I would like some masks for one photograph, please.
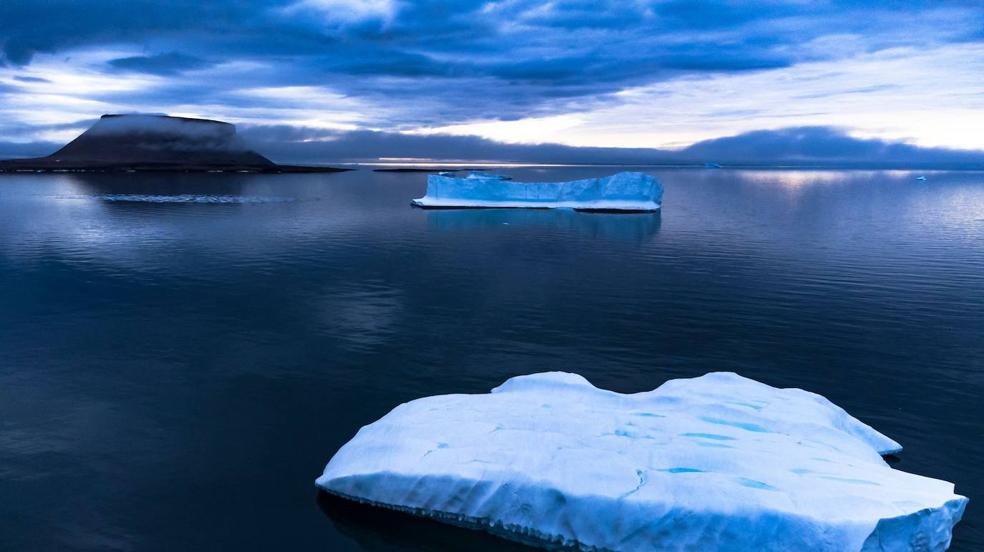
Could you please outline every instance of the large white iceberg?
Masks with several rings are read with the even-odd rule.
[[[316,483],[321,489],[343,497],[476,528],[533,545],[577,547],[588,550],[639,551],[937,551],[948,547],[952,528],[960,519],[968,499],[954,494],[953,484],[891,469],[880,455],[900,451],[900,445],[854,418],[822,396],[797,389],[777,389],[731,373],[713,373],[694,379],[671,380],[650,393],[624,394],[598,389],[578,375],[556,372],[512,378],[488,394],[434,396],[402,404],[381,419],[365,427],[335,454]]]
[[[661,209],[663,187],[654,176],[638,172],[624,172],[605,177],[562,182],[517,182],[498,175],[472,173],[463,178],[442,174],[429,176],[425,197],[412,200],[413,205],[425,208],[567,208],[583,210],[609,211],[651,212]]]

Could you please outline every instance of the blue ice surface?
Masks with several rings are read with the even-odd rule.
[[[726,420],[710,417],[702,417],[701,419],[706,422],[721,425],[725,425],[734,427],[753,432],[767,433],[769,430],[756,424],[751,423]]]
[[[900,450],[900,444],[853,417],[823,397],[798,389],[779,389],[730,373],[711,373],[698,378],[671,380],[652,391],[627,395],[596,388],[577,374],[554,372],[512,378],[487,394],[433,396],[402,404],[381,419],[365,427],[335,454],[316,483],[322,490],[350,499],[486,531],[540,547],[634,552],[696,550],[750,552],[820,551],[825,552],[941,552],[949,545],[953,526],[960,520],[968,499],[954,493],[954,484],[892,469],[880,455]],[[638,414],[660,412],[659,417]]]
[[[656,211],[661,207],[663,188],[660,182],[651,175],[638,172],[622,172],[610,176],[561,182],[521,182],[509,180],[502,176],[474,173],[462,178],[440,174],[428,176],[426,196],[413,200],[415,206],[437,208],[464,207],[572,208],[576,209],[626,211]]]

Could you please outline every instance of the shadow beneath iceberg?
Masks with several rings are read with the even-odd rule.
[[[457,527],[404,513],[358,503],[320,491],[317,495],[317,505],[340,533],[351,539],[360,547],[366,550],[421,551],[446,552],[459,550],[473,552],[530,552],[531,548],[499,538],[485,532]]]
[[[566,209],[449,209],[445,210],[427,210],[428,227],[442,231],[481,230],[508,226],[531,227],[548,227],[589,237],[637,243],[648,241],[659,231],[661,223],[661,213],[602,213],[582,212]]]

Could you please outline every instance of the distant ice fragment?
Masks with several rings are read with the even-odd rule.
[[[661,206],[663,187],[656,178],[648,174],[636,172],[624,172],[605,177],[562,182],[516,182],[505,176],[474,172],[461,179],[444,173],[429,176],[426,195],[411,202],[416,206],[426,208],[565,208],[584,210],[644,212],[657,211]]]
[[[928,177],[921,175],[916,177],[916,180],[922,181],[926,181]]]
[[[949,546],[953,526],[960,520],[968,499],[955,494],[953,484],[891,469],[880,456],[901,450],[901,445],[854,418],[822,396],[797,389],[779,389],[730,373],[711,373],[698,378],[671,380],[652,391],[627,395],[596,388],[578,374],[553,372],[512,378],[488,394],[433,396],[402,404],[381,419],[365,427],[335,454],[315,483],[323,490],[346,498],[484,530],[532,545],[618,551],[846,551],[879,552],[910,550],[941,551]]]

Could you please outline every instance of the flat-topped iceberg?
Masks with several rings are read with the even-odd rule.
[[[343,497],[487,531],[533,545],[619,551],[928,551],[945,550],[967,503],[950,483],[891,469],[880,455],[900,451],[900,445],[854,418],[822,396],[797,389],[777,389],[731,373],[713,373],[697,378],[668,381],[654,391],[626,395],[597,388],[576,374],[553,372],[512,378],[488,394],[434,396],[402,404],[381,419],[365,427],[335,454],[316,483],[321,489]]]
[[[661,208],[663,187],[654,176],[637,172],[623,172],[611,176],[562,182],[517,182],[498,175],[472,173],[463,178],[443,174],[429,175],[426,196],[411,201],[413,205],[425,208],[566,208],[594,211],[652,212]]]

